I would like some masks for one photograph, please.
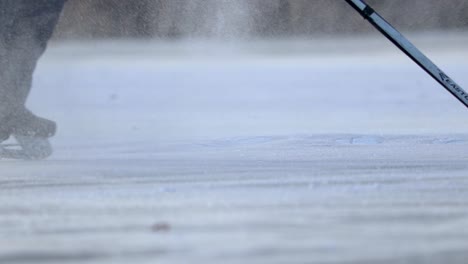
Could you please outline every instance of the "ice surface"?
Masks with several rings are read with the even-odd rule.
[[[131,42],[55,43],[39,65],[29,106],[37,112],[56,120],[61,130],[53,141],[56,151],[51,160],[39,162],[1,161],[0,166],[0,263],[72,262],[76,263],[464,263],[468,256],[468,126],[466,109],[407,59],[383,40],[332,39],[326,40],[266,43],[185,43]],[[463,37],[441,44],[439,35],[417,38],[419,44],[462,86],[468,84],[468,50]]]

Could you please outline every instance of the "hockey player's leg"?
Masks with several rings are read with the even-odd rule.
[[[48,42],[58,21],[65,0],[0,0],[0,50],[0,142],[13,135],[22,146],[24,150],[35,151],[35,153],[29,153],[27,158],[44,158],[51,153],[50,145],[45,140],[55,134],[56,127],[54,122],[36,116],[24,107],[31,88],[33,73],[38,60],[45,50]],[[39,149],[38,146],[47,146],[48,148]]]

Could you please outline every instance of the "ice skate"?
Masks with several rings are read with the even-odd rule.
[[[12,136],[16,142],[11,144],[2,144],[0,148],[0,158],[5,159],[40,160],[49,157],[53,151],[50,143],[48,139],[54,135],[56,131],[56,126],[54,122],[43,118],[37,117],[28,110],[25,109],[9,118],[2,126],[0,130],[0,136],[3,141]]]

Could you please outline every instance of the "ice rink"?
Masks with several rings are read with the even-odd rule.
[[[468,258],[468,110],[384,39],[371,37],[284,41],[218,42],[189,41],[182,42],[132,41],[68,42],[54,43],[39,65],[35,78],[35,87],[28,103],[34,111],[59,122],[59,133],[53,140],[56,152],[48,161],[26,162],[4,160],[0,162],[0,263],[465,263]],[[413,35],[415,43],[464,88],[468,88],[468,35],[460,33]]]

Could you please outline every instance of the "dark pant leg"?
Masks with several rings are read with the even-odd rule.
[[[33,73],[38,60],[45,50],[48,42],[58,21],[61,11],[66,0],[0,0],[0,131],[9,129],[7,125],[11,126],[13,122],[10,120],[20,119],[24,113],[26,100],[31,88]]]

